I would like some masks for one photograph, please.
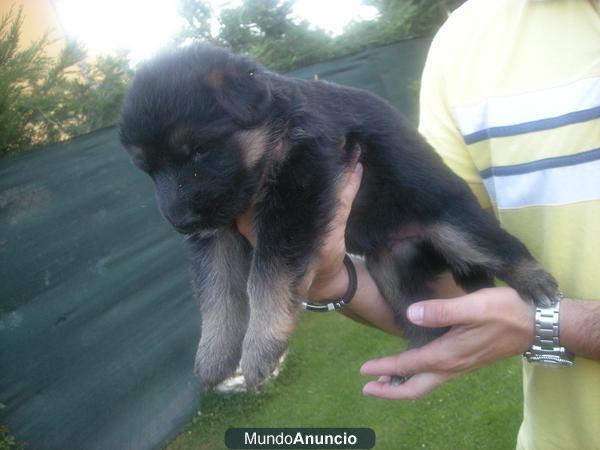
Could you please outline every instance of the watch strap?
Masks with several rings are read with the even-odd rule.
[[[531,363],[539,363],[547,366],[562,367],[569,367],[574,365],[574,355],[563,347],[560,343],[559,329],[560,305],[561,295],[553,306],[546,308],[537,307],[535,313],[535,336],[533,344],[524,354],[525,358]]]

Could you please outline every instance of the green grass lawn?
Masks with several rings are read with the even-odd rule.
[[[367,427],[375,430],[377,449],[510,449],[514,447],[521,416],[522,395],[520,362],[517,357],[447,383],[425,398],[417,401],[386,401],[362,396],[361,387],[368,379],[359,375],[359,366],[368,359],[395,353],[404,347],[398,338],[355,323],[337,314],[316,314],[304,313],[292,341],[283,371],[277,379],[263,388],[258,394],[235,394],[225,395],[209,393],[204,396],[198,416],[168,445],[168,449],[201,449],[214,450],[224,448],[224,432],[231,427]]]

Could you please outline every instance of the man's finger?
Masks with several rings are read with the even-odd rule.
[[[410,306],[407,311],[407,315],[410,321],[418,325],[428,327],[443,327],[469,323],[475,323],[481,320],[483,311],[484,302],[478,301],[474,293],[464,296],[451,299],[429,300],[415,303]]]
[[[435,354],[435,348],[431,348],[435,343],[431,343],[423,347],[405,351],[396,355],[368,361],[363,364],[360,370],[361,375],[368,376],[388,376],[392,375],[407,376],[423,372],[431,371],[435,369],[435,359],[430,355]]]
[[[385,399],[396,399],[415,400],[427,394],[450,378],[450,376],[436,373],[420,373],[413,376],[404,383],[399,385],[394,385],[390,383],[382,383],[378,381],[369,382],[363,388],[363,395],[373,396]]]
[[[359,189],[361,181],[363,170],[362,164],[358,162],[352,170],[348,170],[341,182],[341,190],[339,196],[340,204],[346,216],[344,222],[349,212],[354,199]]]

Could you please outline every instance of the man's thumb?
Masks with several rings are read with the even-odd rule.
[[[408,308],[407,313],[409,320],[414,324],[427,327],[443,327],[472,322],[476,319],[478,314],[476,305],[466,296],[453,299],[429,300],[415,303]]]

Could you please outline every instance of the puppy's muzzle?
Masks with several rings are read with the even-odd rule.
[[[190,234],[203,228],[204,228],[202,221],[194,217],[176,218],[173,217],[168,214],[163,214],[167,220],[172,226],[176,231],[182,234]]]

